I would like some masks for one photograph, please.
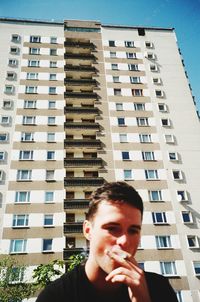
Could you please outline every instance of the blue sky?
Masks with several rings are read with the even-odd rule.
[[[34,0],[0,0],[0,17],[25,18],[55,20],[73,19],[92,20],[96,20],[100,21],[104,24],[114,24],[121,25],[144,26],[174,27],[177,35],[179,48],[180,47],[185,64],[185,68],[188,74],[193,94],[197,103],[197,107],[200,111],[200,27],[200,0],[124,0],[122,1],[116,0]]]

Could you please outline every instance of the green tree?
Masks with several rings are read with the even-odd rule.
[[[81,254],[71,255],[69,258],[69,263],[67,271],[69,272],[69,271],[73,270],[75,266],[76,266],[86,259],[86,255],[82,253]]]
[[[1,255],[0,262],[0,301],[3,302],[15,301],[16,302],[20,301],[23,299],[28,298],[33,295],[36,289],[34,285],[30,282],[27,281],[29,280],[24,281],[25,271],[26,273],[26,268],[24,265],[20,265],[14,256]]]

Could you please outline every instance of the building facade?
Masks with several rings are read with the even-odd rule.
[[[199,284],[200,268],[200,239],[199,232],[200,222],[199,189],[200,169],[200,125],[193,98],[174,30],[170,28],[153,28],[104,25],[94,21],[70,21],[58,22],[1,18],[0,23],[1,40],[0,49],[0,71],[1,75],[0,88],[0,185],[1,189],[0,202],[0,253],[14,255],[30,267],[30,273],[36,265],[56,259],[67,259],[70,255],[86,251],[89,246],[82,234],[82,225],[88,205],[91,192],[106,181],[125,181],[134,186],[143,198],[145,208],[141,242],[137,255],[137,260],[144,269],[166,275],[176,291],[180,302],[200,302]]]

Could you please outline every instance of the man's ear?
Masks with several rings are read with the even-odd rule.
[[[90,221],[89,220],[85,220],[83,224],[83,231],[84,235],[87,240],[90,240],[91,236],[91,230],[92,226]]]

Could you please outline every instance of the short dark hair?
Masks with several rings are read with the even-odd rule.
[[[143,203],[142,199],[137,191],[131,186],[124,182],[108,182],[98,188],[91,194],[89,208],[86,217],[88,220],[92,220],[94,217],[98,209],[98,207],[102,200],[111,201],[109,202],[116,203],[126,203],[140,210],[142,216],[143,214]]]

